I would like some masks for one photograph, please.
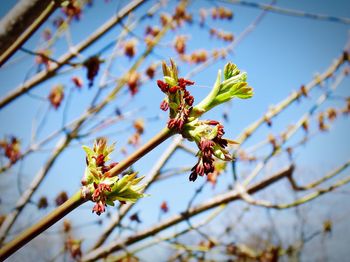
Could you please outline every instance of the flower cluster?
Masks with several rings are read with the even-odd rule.
[[[214,120],[199,120],[200,116],[214,107],[220,104],[228,101],[235,97],[242,98],[250,98],[253,94],[253,89],[246,84],[247,74],[239,70],[236,65],[229,63],[224,67],[224,81],[221,81],[221,71],[219,70],[216,81],[212,90],[200,103],[193,107],[194,99],[186,89],[186,86],[195,84],[194,82],[178,77],[175,63],[171,59],[169,67],[163,62],[163,67],[164,81],[158,80],[157,84],[161,91],[168,96],[161,104],[161,108],[166,111],[170,107],[168,128],[180,134],[189,141],[194,141],[197,145],[199,150],[197,154],[198,158],[197,164],[192,169],[188,180],[194,181],[200,176],[209,175],[215,172],[215,160],[218,159],[225,161],[232,161],[232,158],[227,149],[228,144],[234,144],[234,141],[224,138],[224,128],[222,124]]]
[[[196,165],[191,169],[191,173],[189,177],[189,181],[195,181],[198,176],[210,175],[211,173],[215,172],[215,162],[216,158],[225,161],[231,161],[232,158],[227,149],[228,144],[234,144],[235,142],[231,140],[223,138],[224,133],[224,128],[222,124],[217,121],[213,120],[200,121],[196,119],[196,120],[186,124],[186,127],[183,133],[184,137],[191,141],[195,141],[197,145],[199,150],[197,153],[198,160]]]
[[[181,133],[184,125],[187,121],[193,105],[194,99],[186,88],[186,87],[194,84],[194,82],[187,80],[183,78],[178,78],[177,68],[173,60],[170,60],[171,64],[170,67],[163,62],[162,66],[163,70],[164,77],[164,81],[160,80],[157,81],[157,84],[161,91],[167,95],[166,99],[163,100],[160,107],[162,110],[166,111],[170,108],[170,118],[168,122],[168,128],[173,129],[179,133]]]
[[[122,202],[134,202],[145,195],[141,193],[145,185],[138,185],[143,178],[144,177],[136,178],[137,173],[128,174],[121,177],[110,172],[118,163],[105,164],[110,160],[110,155],[114,149],[114,145],[107,146],[107,141],[104,137],[96,140],[92,149],[86,146],[82,146],[86,153],[86,159],[87,165],[84,176],[81,182],[83,186],[82,189],[82,194],[84,198],[89,198],[96,203],[92,210],[94,212],[98,215],[104,212],[107,205],[114,206],[114,201],[118,200]]]

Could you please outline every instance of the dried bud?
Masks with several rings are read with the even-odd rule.
[[[179,35],[181,36],[176,36],[174,43],[174,47],[177,52],[177,53],[181,55],[185,53],[186,47],[186,43],[187,37],[185,36]]]
[[[139,133],[135,133],[131,135],[128,139],[128,144],[131,145],[135,146],[136,147],[140,145],[141,141],[141,137]]]
[[[210,31],[210,35],[218,38],[224,40],[222,41],[231,42],[234,40],[234,36],[231,32],[227,32],[220,30],[214,29],[216,28],[211,28]]]
[[[42,32],[42,36],[45,41],[49,41],[51,39],[52,35],[52,33],[50,29],[48,28],[47,28]]]
[[[268,140],[269,142],[272,146],[274,151],[276,151],[278,147],[277,141],[275,137],[271,134],[268,135]]]
[[[272,126],[272,122],[270,118],[266,116],[264,116],[264,120],[266,124],[270,127]]]
[[[323,232],[326,233],[331,233],[332,231],[332,221],[330,220],[326,220],[325,222],[324,220],[323,227]]]
[[[81,16],[81,7],[78,1],[74,0],[71,1],[70,1],[67,3],[69,4],[64,7],[63,6],[63,11],[66,16],[70,18],[73,18],[77,20],[80,20]]]
[[[216,7],[212,9],[212,17],[214,20],[218,18],[220,19],[224,19],[231,20],[233,18],[233,14],[232,11],[226,8],[222,7]]]
[[[319,130],[322,131],[326,131],[330,128],[325,124],[324,115],[323,113],[320,113],[318,117],[318,122]]]
[[[137,212],[135,213],[128,218],[132,221],[134,221],[138,223],[142,223],[142,222],[139,217],[138,213]]]
[[[63,192],[60,192],[58,196],[57,196],[55,200],[56,206],[60,206],[61,205],[68,200],[68,196],[66,192],[65,191],[61,191]]]
[[[136,55],[136,50],[137,40],[135,39],[131,39],[125,43],[124,46],[124,52],[126,56],[130,58],[134,57],[135,53]]]
[[[51,62],[49,58],[52,54],[52,51],[48,49],[43,50],[37,51],[37,56],[35,58],[35,63],[39,65],[43,65],[45,66],[47,70],[49,70],[51,66]]]
[[[82,255],[81,246],[82,240],[78,240],[74,239],[70,236],[66,239],[65,246],[66,250],[68,250],[72,258],[78,260],[80,259]]]
[[[160,204],[160,208],[163,213],[167,213],[169,210],[169,208],[166,201],[163,201],[161,205]]]
[[[48,202],[46,197],[44,196],[40,197],[40,198],[37,204],[38,209],[46,209],[48,206]]]
[[[192,15],[188,13],[186,9],[186,5],[183,3],[185,2],[181,2],[176,6],[174,16],[173,14],[173,19],[176,23],[178,25],[182,25],[183,22],[187,22],[191,23],[192,21]]]
[[[0,227],[1,227],[6,218],[6,216],[4,215],[0,215]]]
[[[134,121],[133,125],[135,129],[138,132],[136,133],[143,134],[144,130],[144,120],[142,119],[138,119]]]
[[[63,18],[62,17],[58,17],[54,19],[53,22],[53,26],[55,26],[57,28],[61,27],[65,22]]]
[[[190,56],[190,62],[198,64],[201,63],[205,63],[203,62],[207,61],[208,55],[206,50],[200,50],[193,52]]]
[[[65,219],[63,222],[63,230],[65,233],[69,233],[71,231],[72,227],[72,226],[69,220]]]
[[[304,122],[303,120],[302,127],[305,132],[307,132],[309,131],[309,124],[307,118]]]
[[[151,35],[149,36],[156,37],[160,32],[160,28],[155,26],[153,26],[155,27],[147,26],[145,32],[146,35]]]
[[[101,61],[100,60],[98,56],[93,56],[89,58],[83,63],[84,66],[87,70],[87,78],[89,81],[89,87],[92,87],[93,85],[94,78],[96,77],[99,71]]]
[[[151,64],[146,70],[146,72],[145,72],[147,76],[151,79],[153,79],[155,75],[156,69],[157,68],[156,64]]]
[[[305,85],[303,85],[300,87],[300,91],[299,91],[301,95],[305,96],[303,97],[308,97],[308,93],[306,88]]]
[[[160,16],[160,21],[163,27],[167,26],[172,20],[171,16],[167,13],[161,13]]]
[[[135,71],[133,71],[128,74],[128,86],[131,93],[131,95],[135,95],[138,92],[140,84],[140,79],[141,77],[139,73]]]
[[[330,121],[334,121],[336,119],[337,115],[337,111],[333,108],[329,108],[327,111],[327,116]]]
[[[52,88],[48,97],[49,100],[52,106],[57,110],[61,104],[64,98],[64,86],[62,85],[57,85]]]
[[[83,86],[83,82],[81,78],[76,76],[72,77],[72,82],[74,83],[75,87],[80,88]]]

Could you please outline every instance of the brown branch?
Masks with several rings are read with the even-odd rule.
[[[334,92],[338,86],[344,79],[346,75],[343,71],[337,77],[335,81],[331,87],[331,91],[323,94],[318,98],[316,102],[295,124],[288,128],[284,133],[282,141],[274,146],[273,150],[269,155],[265,157],[263,161],[256,165],[253,171],[249,175],[242,183],[245,187],[254,179],[265,166],[269,160],[277,154],[281,152],[281,147],[301,128],[304,122],[308,119],[315,113],[316,109],[320,107],[324,102],[326,102],[330,95],[330,92]]]
[[[82,261],[94,261],[98,259],[98,258],[102,258],[113,252],[121,250],[126,246],[130,245],[154,235],[160,232],[189,218],[206,211],[224,204],[235,201],[239,200],[240,196],[239,192],[235,191],[230,191],[230,192],[219,195],[208,201],[197,206],[193,207],[186,211],[176,215],[159,224],[155,226],[140,232],[123,240],[114,241],[104,247],[101,247],[89,253],[82,258]],[[247,190],[251,195],[267,187],[285,177],[289,175],[294,170],[293,166],[291,166],[286,169],[248,188]]]
[[[13,240],[0,249],[0,261],[4,261],[8,257],[26,244],[31,240],[51,226],[58,221],[67,214],[82,204],[87,201],[82,198],[80,192],[77,193],[63,204],[56,209],[41,221],[25,231],[18,237]]]
[[[0,22],[0,68],[22,45],[48,18],[59,6],[61,1],[57,0],[22,0],[15,5],[15,6]]]
[[[313,200],[319,197],[324,194],[332,191],[340,187],[349,183],[350,183],[350,176],[348,177],[340,180],[335,183],[327,188],[315,190],[315,191],[302,197],[301,197],[290,203],[275,204],[265,200],[255,199],[254,198],[250,196],[250,194],[244,191],[244,187],[240,186],[241,197],[244,201],[252,205],[281,210],[282,209],[286,209],[298,206],[304,204]]]
[[[271,119],[276,116],[281,112],[288,107],[294,102],[298,100],[302,94],[299,92],[294,92],[278,104],[267,111],[264,115],[249,126],[240,134],[236,140],[242,145],[260,126],[266,122],[266,119]],[[338,70],[341,65],[346,61],[343,54],[336,59],[328,69],[316,78],[314,79],[306,85],[305,84],[305,89],[307,93],[324,81],[332,76],[334,72]]]
[[[57,158],[60,154],[71,141],[71,137],[67,136],[59,141],[57,146],[55,150],[51,156],[35,177],[32,182],[21,196],[17,202],[15,207],[13,211],[7,215],[3,223],[0,228],[0,244],[4,241],[9,231],[16,220],[18,216],[22,210],[41,183],[41,182],[46,176],[48,172],[53,165]]]
[[[303,186],[298,185],[293,177],[294,176],[288,176],[288,179],[293,189],[297,191],[303,191],[312,189],[324,182],[334,177],[346,169],[350,166],[350,160],[349,160],[342,165],[323,177],[315,181]]]

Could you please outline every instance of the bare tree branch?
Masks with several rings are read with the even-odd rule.
[[[46,71],[42,71],[34,76],[28,80],[22,85],[11,92],[5,97],[0,101],[0,109],[2,108],[23,94],[27,92],[33,88],[40,83],[44,81],[52,76],[65,64],[79,53],[83,51],[111,29],[120,22],[120,20],[146,1],[144,0],[134,0],[126,6],[114,17],[110,19],[87,38],[75,46],[68,52],[60,57],[57,61],[50,69]]]
[[[230,191],[230,192],[219,195],[210,200],[192,208],[186,211],[176,215],[161,223],[155,226],[135,234],[129,237],[125,240],[120,240],[114,241],[104,247],[101,247],[89,253],[82,258],[82,261],[95,261],[96,259],[104,257],[112,252],[118,251],[122,249],[126,246],[130,245],[154,235],[193,216],[194,216],[203,212],[224,204],[241,199],[240,192],[236,191]],[[295,167],[291,166],[286,169],[248,188],[247,191],[249,194],[253,194],[265,188],[283,178],[289,175],[293,172],[294,168]]]

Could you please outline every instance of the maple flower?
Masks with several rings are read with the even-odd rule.
[[[161,91],[167,95],[167,99],[162,102],[160,108],[165,111],[170,109],[170,118],[168,122],[168,128],[176,130],[178,132],[182,132],[183,126],[187,121],[189,115],[192,109],[194,98],[186,88],[189,86],[194,85],[194,82],[183,78],[178,78],[177,68],[173,60],[170,60],[170,66],[166,65],[163,61],[162,66],[164,77],[164,81],[160,80],[157,81],[157,84]]]
[[[140,198],[145,196],[142,192],[145,186],[146,185],[139,185],[139,183],[144,177],[136,177],[137,173],[126,174],[121,177],[114,175],[109,172],[117,163],[106,164],[110,159],[110,155],[114,149],[114,144],[108,147],[106,138],[100,138],[96,140],[92,149],[84,145],[83,148],[86,153],[86,161],[87,165],[84,176],[81,182],[82,186],[81,192],[83,197],[89,199],[96,203],[91,211],[100,216],[106,209],[106,205],[114,206],[114,201],[118,200],[123,203],[126,202],[135,202]]]
[[[247,74],[240,71],[235,64],[227,63],[224,69],[224,81],[221,81],[221,71],[219,70],[217,78],[212,90],[199,104],[193,107],[194,99],[187,89],[187,86],[194,85],[194,82],[178,77],[177,67],[173,60],[170,60],[170,67],[163,62],[163,69],[164,81],[158,79],[157,84],[160,89],[167,97],[161,102],[161,109],[165,111],[169,109],[169,115],[168,128],[181,135],[189,141],[194,141],[197,145],[199,150],[197,153],[198,160],[195,166],[191,170],[189,180],[194,181],[200,176],[209,175],[215,171],[214,161],[217,159],[224,161],[232,161],[233,159],[227,149],[229,144],[235,144],[236,142],[223,137],[224,133],[224,126],[219,122],[215,120],[199,120],[199,117],[214,107],[220,104],[228,101],[236,97],[244,99],[249,98],[253,95],[253,89],[246,84]]]

